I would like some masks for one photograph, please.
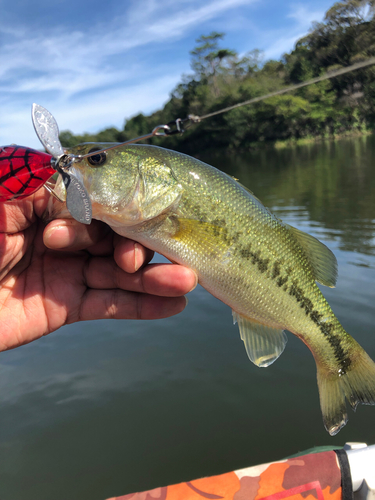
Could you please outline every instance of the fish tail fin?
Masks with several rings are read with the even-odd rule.
[[[348,418],[346,409],[345,398],[348,400],[354,412],[359,403],[369,405],[375,405],[375,364],[363,349],[357,344],[350,363],[345,372],[339,370],[335,373],[329,372],[321,363],[317,363],[317,377],[321,407],[324,425],[329,434],[333,436],[337,434],[340,430],[347,422]]]

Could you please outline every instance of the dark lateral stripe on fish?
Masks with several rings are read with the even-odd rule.
[[[333,323],[320,322],[323,316],[316,310],[311,300],[305,296],[301,289],[294,280],[289,289],[289,294],[295,297],[297,302],[300,303],[301,308],[304,308],[307,316],[310,316],[311,320],[317,325],[333,350],[333,354],[339,365],[339,369],[340,375],[344,375],[351,364],[351,360],[341,345],[341,340],[339,335],[335,335],[333,331],[334,327]],[[268,270],[270,258],[262,259],[260,251],[251,252],[251,243],[249,246],[240,248],[238,250],[241,257],[251,261],[252,264],[257,266],[260,272],[264,272]],[[284,286],[288,280],[291,272],[289,268],[285,276],[281,276],[281,262],[275,261],[273,264],[271,278],[275,280],[278,287],[283,287],[283,291],[288,291],[288,287]]]
[[[344,375],[351,364],[351,360],[341,345],[341,340],[339,335],[335,335],[333,331],[334,327],[333,323],[329,323],[321,322],[323,315],[316,310],[311,300],[304,295],[302,290],[295,281],[290,285],[289,294],[295,297],[300,306],[305,309],[306,315],[310,316],[311,320],[317,325],[333,350],[333,354],[339,365],[339,371],[340,375]],[[262,259],[260,251],[251,252],[251,244],[247,247],[243,247],[239,249],[240,256],[251,261],[252,265],[257,265],[260,272],[264,272],[268,270],[270,258]],[[291,270],[289,268],[285,277],[281,276],[281,262],[275,261],[272,268],[272,273],[270,277],[275,280],[277,285],[281,288],[288,281]],[[288,291],[286,285],[282,290]]]
[[[239,247],[238,251],[241,257],[247,260],[251,259],[251,263],[258,266],[259,271],[263,273],[268,270],[268,267],[270,260],[269,258],[262,259],[260,250],[253,252],[251,249],[251,244],[250,244],[246,247]]]
[[[307,315],[309,315],[313,322],[318,326],[332,348],[334,352],[334,356],[338,362],[340,369],[340,375],[344,375],[351,364],[351,360],[342,347],[340,337],[333,332],[334,327],[333,323],[329,323],[321,322],[322,314],[315,310],[312,301],[306,297],[305,297],[301,288],[297,286],[296,281],[290,286],[289,294],[295,297],[297,301],[301,303],[301,307],[305,309]]]
[[[329,323],[321,322],[323,315],[316,310],[311,300],[304,295],[302,290],[295,281],[290,285],[289,294],[295,297],[300,306],[305,309],[306,315],[310,316],[311,320],[317,325],[333,350],[334,356],[339,364],[340,374],[344,375],[351,364],[351,360],[342,347],[341,340],[339,335],[335,335],[333,331],[334,327],[333,323]],[[262,259],[260,252],[251,252],[250,247],[240,249],[240,254],[243,258],[252,259],[252,264],[257,266],[262,273],[268,269],[269,259]],[[276,284],[281,288],[288,281],[290,272],[289,268],[285,277],[281,276],[281,262],[274,262],[271,277],[272,279],[276,279]],[[282,290],[289,291],[286,286]]]

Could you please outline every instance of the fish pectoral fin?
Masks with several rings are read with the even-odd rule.
[[[306,233],[286,224],[287,229],[292,233],[294,237],[302,247],[313,269],[315,280],[321,284],[330,287],[335,287],[338,273],[337,266],[337,262],[336,258],[330,249],[316,238]]]
[[[268,326],[246,317],[232,310],[234,323],[238,323],[241,338],[244,342],[247,354],[250,360],[257,366],[262,367],[266,367],[270,365],[281,355],[285,348],[287,341],[287,337],[284,330],[278,329]]]

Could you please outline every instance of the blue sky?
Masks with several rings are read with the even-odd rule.
[[[213,30],[227,33],[221,46],[233,49],[242,54],[256,48],[264,51],[265,59],[278,59],[293,48],[295,42],[309,30],[313,21],[322,21],[326,10],[335,2],[331,0],[207,0],[108,0],[104,1],[60,0],[0,0],[1,21],[0,30],[0,146],[14,143],[40,149],[40,144],[34,132],[30,118],[31,104],[35,102],[45,107],[55,116],[61,130],[69,129],[75,133],[94,132],[110,126],[123,127],[124,119],[140,112],[147,114],[161,107],[169,99],[169,94],[179,81],[182,74],[190,72],[190,50],[194,47],[196,38]]]

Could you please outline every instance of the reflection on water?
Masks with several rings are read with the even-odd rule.
[[[339,446],[346,441],[375,442],[375,408],[360,407],[355,415],[351,411],[349,423],[334,439],[328,435],[322,425],[312,356],[304,345],[291,334],[285,353],[268,369],[258,369],[249,362],[228,308],[198,287],[189,297],[189,307],[178,317],[153,322],[103,321],[72,325],[34,343],[0,355],[0,497],[9,500],[24,498],[85,499],[94,500],[222,472],[280,458],[315,445],[330,444]],[[250,188],[277,216],[321,239],[335,252],[339,263],[339,281],[336,289],[321,288],[346,329],[375,357],[375,221],[375,138],[370,136],[276,151],[267,150],[244,155],[214,155],[204,160],[228,172]]]

